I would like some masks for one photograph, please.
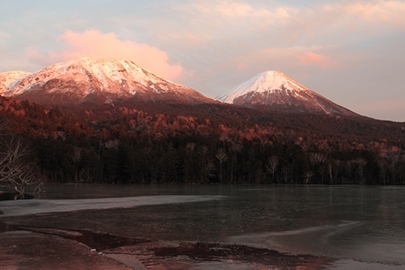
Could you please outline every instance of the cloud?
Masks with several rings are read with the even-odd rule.
[[[226,0],[220,1],[207,1],[203,4],[200,0],[184,6],[183,10],[192,10],[191,15],[195,18],[203,18],[212,35],[219,37],[234,35],[238,36],[242,33],[256,37],[254,33],[260,33],[263,39],[268,39],[270,42],[290,42],[290,45],[315,40],[315,42],[328,43],[328,39],[330,43],[342,42],[336,39],[344,35],[350,37],[354,36],[359,38],[370,35],[374,36],[382,34],[377,29],[383,30],[385,34],[387,29],[403,31],[405,27],[405,1],[374,0],[368,1],[342,1],[338,4],[326,4],[319,0],[314,5],[297,6],[266,1],[267,2],[243,0],[235,1]],[[269,40],[269,36],[276,36],[280,41]],[[214,28],[207,22],[215,21]]]
[[[318,46],[293,46],[291,47],[269,47],[258,50],[247,52],[238,56],[234,60],[234,65],[241,71],[245,71],[252,68],[255,69],[258,67],[266,67],[271,69],[278,68],[278,66],[288,67],[294,67],[311,66],[325,68],[330,68],[336,66],[336,61],[325,55],[314,51],[321,51],[325,49]]]
[[[169,58],[167,53],[149,45],[126,40],[122,41],[117,38],[114,33],[101,33],[96,30],[90,30],[80,33],[71,31],[67,31],[57,39],[57,44],[61,45],[61,49],[44,53],[34,49],[27,49],[26,54],[30,60],[39,62],[43,65],[48,65],[57,62],[66,61],[75,58],[86,56],[94,58],[110,58],[115,59],[130,60],[158,75],[168,79],[174,79],[181,75],[183,70],[180,64],[173,64],[169,63]]]
[[[374,0],[374,1],[354,3],[350,3],[345,5],[334,4],[336,5],[325,5],[323,8],[324,11],[331,14],[339,14],[346,19],[351,18],[350,22],[365,23],[370,23],[378,25],[379,24],[393,27],[398,28],[403,30],[403,27],[405,27],[405,2],[401,1],[396,1]]]
[[[329,68],[334,66],[335,62],[330,58],[321,54],[319,54],[309,51],[297,55],[297,58],[302,65],[307,66],[311,66],[313,65],[318,66],[324,68]]]
[[[244,1],[212,1],[208,3],[210,4],[198,2],[190,3],[192,4],[186,8],[189,9],[196,10],[201,13],[208,16],[225,19],[232,19],[236,21],[242,19],[252,19],[250,20],[260,19],[260,22],[266,21],[267,22],[279,22],[283,20],[288,19],[296,10],[293,8],[285,6],[273,7],[255,6]]]

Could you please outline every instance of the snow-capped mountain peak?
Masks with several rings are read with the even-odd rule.
[[[247,107],[257,107],[274,111],[280,111],[287,112],[335,114],[342,115],[356,115],[356,114],[332,102],[315,92],[306,87],[279,71],[275,71],[271,70],[258,74],[250,79],[238,85],[222,96],[216,98],[222,102]]]
[[[17,98],[30,100],[42,104],[52,104],[56,105],[69,103],[78,104],[83,102],[108,103],[130,99],[135,97],[139,100],[170,100],[174,102],[200,103],[211,102],[215,102],[194,90],[167,80],[160,77],[140,67],[131,61],[108,59],[94,59],[87,57],[83,57],[65,62],[53,64],[25,77],[9,87],[8,91],[2,94],[6,96],[13,96]]]
[[[265,72],[260,73],[248,80],[240,84],[234,88],[224,95],[217,98],[219,100],[225,103],[233,103],[235,99],[239,97],[247,94],[251,92],[256,93],[269,93],[278,91],[283,90],[292,90],[296,91],[305,90],[309,90],[309,89],[295,81],[280,71],[274,70],[270,70]]]
[[[134,63],[130,61],[110,59],[94,59],[87,57],[81,57],[83,58],[75,59],[71,60],[65,63],[58,63],[62,68],[66,68],[66,72],[71,68],[79,67],[93,74],[102,82],[104,87],[108,87],[108,82],[106,82],[106,78],[116,81],[121,81],[130,78],[131,80],[139,82],[144,85],[148,82],[152,82],[156,83],[160,81],[167,81],[148,71],[142,68]]]

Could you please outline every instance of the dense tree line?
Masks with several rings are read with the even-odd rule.
[[[368,150],[335,150],[331,151],[307,150],[296,144],[290,145],[274,142],[270,144],[264,144],[258,140],[246,140],[237,144],[220,140],[214,136],[178,136],[151,140],[147,138],[125,138],[104,142],[96,140],[71,141],[61,140],[37,139],[35,143],[39,166],[43,174],[54,181],[63,182],[130,183],[140,183],[144,184],[155,183],[256,183],[271,184],[275,183],[294,184],[405,184],[405,162],[399,153],[392,153],[384,157],[380,157],[375,153]]]
[[[379,122],[371,119],[356,120],[314,115],[280,115],[211,106],[190,108],[178,106],[157,110],[155,105],[154,110],[113,106],[77,108],[76,113],[63,112],[55,108],[46,109],[38,105],[23,101],[0,98],[0,135],[9,138],[16,136],[23,137],[39,170],[50,181],[63,182],[126,183],[255,183],[270,184],[274,183],[295,184],[405,184],[405,132],[402,123]]]

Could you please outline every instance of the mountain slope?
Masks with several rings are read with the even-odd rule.
[[[8,90],[9,86],[12,86],[12,84],[22,78],[31,74],[31,73],[23,71],[7,71],[9,72],[0,73],[0,95],[2,95]]]
[[[90,102],[98,104],[119,102],[127,99],[154,101],[164,100],[169,102],[188,103],[209,103],[215,101],[206,97],[194,90],[161,78],[129,61],[98,59],[97,60],[86,57],[52,65],[21,79],[11,86],[8,91],[4,93],[5,96],[14,97],[20,99],[27,99],[41,104],[54,105],[79,104],[86,102]]]
[[[358,116],[353,112],[336,104],[292,79],[280,71],[266,71],[255,76],[232,89],[227,93],[216,98],[223,102],[248,107],[267,109],[282,112],[305,113],[317,113],[333,115]]]

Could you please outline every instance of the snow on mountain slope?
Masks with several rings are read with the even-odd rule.
[[[292,79],[280,71],[266,71],[255,76],[232,89],[223,95],[216,98],[223,102],[248,107],[258,107],[266,109],[270,109],[275,111],[294,112],[319,113],[352,116],[358,115],[349,110],[336,104]]]
[[[30,72],[20,71],[7,71],[9,72],[0,73],[0,95],[2,95],[9,90],[9,86],[12,86],[14,82],[15,82],[22,78],[31,74]]]
[[[259,74],[244,82],[232,89],[226,94],[222,96],[217,98],[221,101],[227,103],[233,103],[234,99],[238,98],[247,94],[251,92],[258,93],[273,93],[278,91],[284,88],[288,90],[309,90],[297,82],[296,82],[279,71],[268,71]]]
[[[78,104],[87,101],[97,103],[108,103],[133,98],[151,100],[167,100],[179,102],[196,103],[214,102],[214,100],[208,98],[194,90],[161,78],[129,61],[98,59],[93,59],[86,57],[52,65],[44,68],[37,72],[23,78],[13,85],[4,95],[7,96],[13,96],[20,99],[27,99],[42,104]]]

